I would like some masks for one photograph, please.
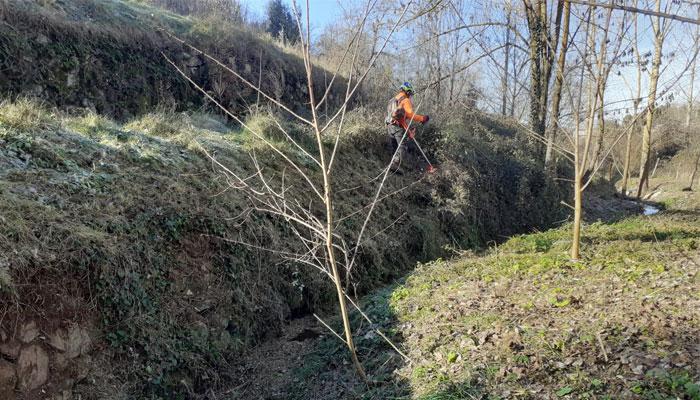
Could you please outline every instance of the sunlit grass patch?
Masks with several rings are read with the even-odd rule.
[[[484,255],[422,265],[394,290],[389,299],[393,311],[405,327],[406,348],[422,362],[402,368],[401,375],[409,379],[415,398],[458,398],[460,382],[478,382],[476,388],[499,398],[517,393],[535,397],[617,398],[623,394],[649,399],[671,396],[694,399],[699,371],[682,374],[661,370],[662,378],[650,373],[639,376],[647,367],[625,361],[613,376],[594,365],[618,365],[620,354],[642,354],[650,360],[671,359],[688,351],[686,338],[693,335],[691,327],[699,321],[700,315],[674,299],[684,298],[697,302],[697,290],[692,290],[693,278],[688,272],[696,258],[699,230],[690,219],[661,214],[653,217],[636,217],[609,224],[595,223],[584,228],[585,249],[581,261],[570,261],[568,254],[569,227],[515,237]],[[674,321],[675,330],[667,332],[662,326],[649,322],[662,317]],[[623,387],[616,386],[617,376],[623,376],[631,383]]]
[[[27,132],[33,131],[37,131],[57,126],[57,122],[52,113],[37,101],[22,98],[15,101],[3,100],[0,104],[0,126]]]

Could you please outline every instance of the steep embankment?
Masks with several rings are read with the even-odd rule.
[[[158,30],[172,32],[218,59],[275,98],[295,107],[303,105],[307,98],[304,67],[300,58],[245,30],[234,26],[229,21],[205,20],[177,15],[142,3],[126,0],[78,0],[49,2],[22,1],[0,2],[0,92],[5,97],[30,96],[63,108],[71,107],[90,108],[101,114],[121,119],[151,111],[156,107],[181,110],[195,109],[203,104],[202,95],[188,84],[167,62],[161,53],[175,61],[196,82],[233,111],[242,112],[259,103],[257,92],[203,56]],[[328,100],[334,105],[345,93],[343,79],[336,79]],[[322,68],[315,68],[315,82],[325,82],[327,73]],[[325,88],[319,87],[318,99]]]
[[[202,397],[233,378],[229,367],[249,345],[275,336],[285,319],[333,306],[333,291],[324,276],[303,265],[279,259],[263,248],[298,249],[285,222],[265,214],[249,213],[249,204],[202,152],[204,148],[241,176],[253,175],[252,153],[277,184],[283,175],[288,194],[314,211],[319,207],[298,176],[286,168],[283,160],[247,131],[211,115],[191,112],[202,105],[201,97],[165,63],[159,52],[167,53],[196,80],[235,112],[253,109],[246,122],[278,145],[316,180],[319,172],[304,154],[285,139],[270,115],[253,106],[258,94],[179,43],[152,30],[161,25],[208,50],[275,97],[302,109],[306,98],[302,62],[292,54],[236,28],[174,15],[130,0],[44,2],[3,2],[0,6],[0,92],[5,100],[0,106],[0,397],[30,399],[52,395],[69,397],[73,391],[85,398]],[[391,176],[382,199],[371,221],[352,276],[352,286],[360,294],[403,275],[418,260],[429,260],[449,254],[448,248],[472,247],[561,220],[560,188],[545,176],[535,159],[536,149],[516,127],[476,113],[420,132],[425,146],[440,164],[440,174]],[[335,165],[336,196],[334,200],[341,236],[353,245],[366,206],[377,190],[373,179],[388,162],[381,116],[359,109],[348,114]],[[312,148],[308,130],[278,119],[304,147]],[[330,105],[345,91],[339,83],[331,90]],[[317,82],[324,82],[322,69],[316,69]],[[23,100],[25,95],[43,102]]]
[[[17,389],[21,398],[35,398],[42,390],[49,393],[74,390],[88,398],[117,398],[144,394],[169,398],[177,394],[195,398],[231,379],[229,366],[249,344],[275,335],[284,319],[333,304],[333,293],[326,278],[311,268],[277,259],[268,252],[250,246],[295,248],[285,222],[256,212],[240,219],[248,204],[239,192],[228,187],[224,178],[201,151],[200,145],[243,177],[253,172],[250,154],[255,154],[263,169],[282,174],[284,162],[250,134],[207,114],[149,114],[122,125],[90,112],[73,117],[24,101],[0,105],[0,245],[2,373],[13,377],[1,387],[5,394]],[[557,220],[558,190],[531,161],[534,150],[517,129],[474,114],[440,130],[427,130],[422,134],[441,162],[441,173],[424,177],[417,172],[391,177],[385,191],[395,194],[379,203],[352,278],[359,293],[400,276],[418,260],[429,260],[446,254],[445,246],[471,246],[534,226],[545,226]],[[388,161],[384,148],[384,134],[363,109],[349,114],[336,163],[337,196],[335,200],[341,235],[351,242],[365,214],[356,212],[369,203],[377,184],[370,181]],[[248,124],[274,141],[317,180],[317,172],[300,151],[285,141],[270,116],[262,114],[249,117]],[[290,194],[304,202],[312,201],[298,176],[287,171],[284,178]],[[287,122],[287,129],[302,143],[312,142],[306,130]]]

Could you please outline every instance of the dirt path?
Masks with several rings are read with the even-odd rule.
[[[224,399],[274,400],[288,399],[287,389],[294,384],[294,371],[303,367],[305,356],[312,352],[316,341],[325,336],[327,332],[324,327],[319,324],[311,315],[292,320],[283,329],[283,334],[278,338],[267,341],[249,351],[235,367],[238,385],[221,394]]]

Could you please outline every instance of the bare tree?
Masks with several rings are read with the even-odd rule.
[[[665,37],[670,24],[666,19],[662,25],[658,15],[652,18],[652,27],[654,34],[654,55],[649,76],[649,92],[647,100],[647,106],[646,115],[642,138],[642,145],[640,159],[640,169],[639,180],[636,197],[639,198],[648,182],[650,170],[651,138],[658,83],[660,70],[662,51]],[[661,8],[661,0],[656,0],[655,12],[659,13]]]
[[[553,161],[553,145],[555,141],[559,127],[560,106],[562,89],[564,81],[564,76],[567,50],[569,45],[569,28],[571,9],[571,5],[569,1],[565,0],[563,10],[563,24],[561,36],[561,48],[558,56],[557,65],[557,70],[553,92],[551,111],[552,127],[547,136],[545,159],[545,167],[550,167]]]
[[[639,50],[638,25],[638,13],[632,13],[634,31],[633,54],[634,58],[632,62],[636,67],[636,90],[633,96],[633,116],[637,115],[641,99],[641,93],[642,61],[642,57]],[[621,192],[626,195],[627,193],[628,182],[630,175],[630,168],[632,149],[632,135],[635,130],[634,129],[630,129],[627,134],[626,141],[626,147],[624,159],[623,175],[622,179]]]
[[[353,251],[343,236],[338,232],[333,204],[335,186],[332,172],[338,157],[339,142],[348,106],[401,23],[413,1],[408,1],[382,43],[360,73],[356,75],[359,49],[359,40],[351,40],[346,50],[349,55],[347,63],[348,76],[344,100],[337,110],[324,119],[319,114],[318,109],[328,98],[330,91],[328,86],[319,98],[313,71],[308,1],[306,5],[306,22],[302,23],[300,15],[293,2],[306,74],[306,89],[308,93],[308,116],[303,116],[273,98],[254,84],[244,79],[238,72],[191,45],[181,42],[227,71],[310,129],[314,137],[315,145],[313,149],[304,148],[278,121],[277,126],[296,150],[302,153],[315,167],[306,168],[285,151],[224,106],[208,92],[198,85],[173,61],[163,55],[178,71],[210,101],[263,142],[268,149],[282,158],[302,185],[304,189],[290,187],[291,180],[285,171],[278,173],[265,171],[254,154],[250,155],[255,173],[246,177],[218,162],[214,156],[210,155],[215,164],[226,176],[231,187],[245,194],[252,206],[243,215],[253,212],[265,213],[279,218],[286,223],[298,240],[300,250],[266,249],[289,261],[314,267],[330,278],[335,287],[344,331],[343,336],[337,335],[346,345],[357,373],[366,381],[367,377],[358,358],[351,327],[347,302],[349,298],[343,287],[342,268],[349,274],[361,243],[363,231],[358,235]],[[369,1],[364,10],[363,17],[356,28],[358,33],[365,29],[367,18],[375,2]],[[372,208],[381,198],[376,196],[371,204]],[[370,211],[365,220],[365,227],[371,215]],[[326,142],[328,137],[332,138],[331,146]],[[338,70],[330,80],[335,81]],[[381,332],[377,331],[384,339],[390,342]],[[360,311],[362,316],[367,319],[366,315]],[[354,307],[360,308],[350,300]]]

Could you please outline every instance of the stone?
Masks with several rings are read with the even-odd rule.
[[[73,375],[76,381],[81,381],[87,378],[92,370],[93,360],[88,354],[79,358],[74,361],[73,370]]]
[[[0,359],[0,398],[9,400],[13,400],[15,398],[14,391],[17,382],[17,378],[15,370],[15,366],[11,363],[7,361]]]
[[[29,321],[28,323],[24,324],[20,330],[19,338],[22,342],[27,344],[31,342],[38,337],[39,333],[39,329],[34,321]]]
[[[49,336],[49,344],[54,348],[65,353],[66,358],[72,359],[89,352],[91,345],[91,339],[89,333],[84,329],[77,325],[72,325],[67,331],[63,329],[59,329]]]
[[[0,355],[1,355],[11,360],[16,360],[19,355],[21,345],[18,341],[14,340],[9,341],[4,343],[0,343]]]
[[[50,39],[46,36],[42,34],[39,34],[36,39],[37,43],[44,45],[50,43]]]
[[[66,87],[68,88],[72,88],[76,86],[77,86],[78,80],[79,69],[76,68],[68,73],[66,76]]]
[[[21,391],[30,391],[40,387],[48,380],[49,359],[47,354],[40,346],[35,344],[23,348],[20,353],[17,366],[17,374],[19,382],[19,387]]]

